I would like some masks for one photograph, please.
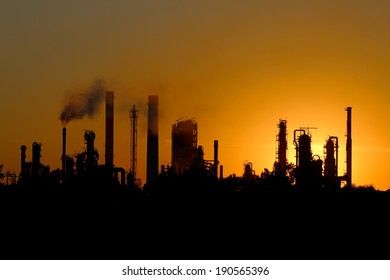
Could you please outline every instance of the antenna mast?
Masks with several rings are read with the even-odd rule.
[[[131,139],[130,144],[130,172],[133,176],[134,182],[136,178],[137,157],[137,127],[138,109],[137,111],[134,104],[132,108],[130,111],[131,128],[131,132],[130,139]]]

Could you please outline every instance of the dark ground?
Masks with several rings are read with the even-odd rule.
[[[317,193],[308,194],[298,193],[242,193],[182,194],[173,196],[168,194],[150,195],[140,192],[132,192],[117,194],[58,193],[32,192],[21,193],[15,192],[3,192],[0,197],[1,223],[1,239],[0,259],[7,259],[199,259],[390,259],[390,245],[388,228],[390,208],[390,193],[385,192]]]

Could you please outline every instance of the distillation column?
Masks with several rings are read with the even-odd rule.
[[[276,153],[277,159],[277,170],[283,175],[287,174],[286,173],[287,155],[287,135],[286,120],[280,120],[279,125],[278,123],[279,133],[277,136],[277,140],[278,144],[277,149],[277,155]]]

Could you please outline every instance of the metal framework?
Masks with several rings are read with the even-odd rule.
[[[130,111],[131,129],[130,142],[130,171],[133,175],[134,181],[136,178],[137,156],[137,127],[138,109],[137,111],[134,104],[132,108]]]

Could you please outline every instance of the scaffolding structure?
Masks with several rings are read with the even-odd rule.
[[[130,143],[130,172],[133,176],[134,180],[136,179],[137,159],[137,127],[138,109],[137,111],[135,105],[133,105],[131,110],[130,111],[131,128]]]

